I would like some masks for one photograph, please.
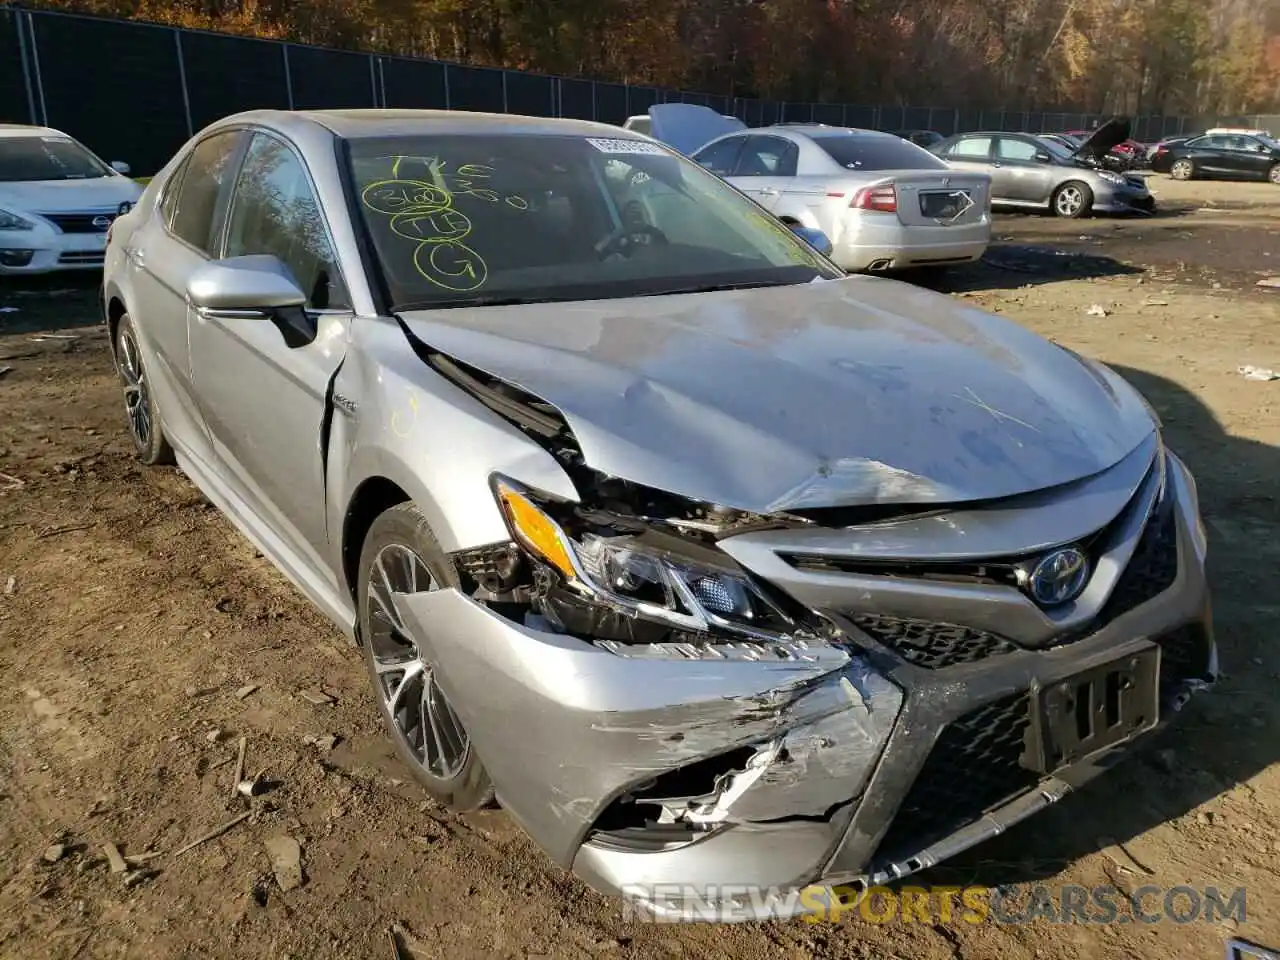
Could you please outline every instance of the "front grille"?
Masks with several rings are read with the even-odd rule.
[[[1149,520],[1129,562],[1117,582],[1109,599],[1091,629],[1095,631],[1120,616],[1158,596],[1174,584],[1178,570],[1177,534],[1174,514],[1170,504],[1166,503],[1157,508]]]
[[[93,213],[42,213],[39,215],[55,224],[63,233],[74,234],[97,233],[105,233],[115,217],[113,214]],[[93,222],[97,219],[102,219],[107,222],[98,226]]]
[[[1023,692],[982,706],[950,724],[940,735],[878,848],[887,856],[915,852],[980,818],[983,813],[1034,787],[1041,778],[1020,763],[1030,722],[1030,696]]]
[[[978,661],[992,656],[1015,652],[1019,647],[1002,637],[964,626],[898,618],[871,614],[854,614],[849,617],[857,627],[913,665],[932,670]]]

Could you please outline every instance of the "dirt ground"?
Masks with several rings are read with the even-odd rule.
[[[1197,473],[1208,531],[1224,680],[1157,743],[1056,807],[923,878],[934,883],[1141,885],[1247,888],[1247,920],[1190,923],[1035,924],[771,923],[725,927],[640,924],[557,868],[498,810],[460,818],[427,801],[400,770],[380,732],[359,659],[177,471],[140,469],[131,458],[119,396],[96,319],[92,279],[0,287],[0,382],[0,958],[394,958],[388,929],[401,924],[416,958],[938,958],[1024,960],[1035,958],[1220,957],[1230,936],[1280,948],[1280,714],[1275,636],[1280,609],[1280,382],[1252,382],[1236,371],[1243,364],[1280,369],[1280,290],[1256,287],[1263,276],[1280,275],[1280,188],[1157,181],[1159,217],[1066,222],[1037,216],[1001,216],[987,262],[943,280],[944,289],[1111,364],[1145,393],[1164,419],[1168,440]],[[300,842],[305,884],[285,892],[274,876],[267,843],[284,834]],[[247,739],[247,770],[273,785],[251,801],[230,793],[240,737]],[[117,874],[103,851],[110,842],[125,856],[161,855]],[[182,854],[180,847],[247,811],[227,832]],[[1138,862],[1099,852],[1113,838]],[[37,339],[73,327],[79,340]]]

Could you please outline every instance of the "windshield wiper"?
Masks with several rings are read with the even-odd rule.
[[[640,296],[660,296],[724,291],[768,287],[797,285],[793,281],[755,281],[747,282],[714,284],[666,289],[650,293],[642,294]]]
[[[501,295],[491,295],[439,300],[428,300],[396,305],[396,312],[418,310],[441,309],[468,307],[522,305],[555,302],[557,298],[535,298]]]

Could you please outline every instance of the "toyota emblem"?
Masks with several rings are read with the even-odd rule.
[[[1045,556],[1036,564],[1027,581],[1027,589],[1034,600],[1041,606],[1054,606],[1076,599],[1083,590],[1090,576],[1090,564],[1088,556],[1077,547],[1067,547],[1053,551]]]

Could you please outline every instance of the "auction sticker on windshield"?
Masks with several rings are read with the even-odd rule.
[[[638,140],[624,139],[613,139],[587,138],[587,142],[601,152],[608,154],[641,154],[666,155],[666,151],[657,145]]]

